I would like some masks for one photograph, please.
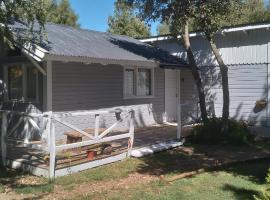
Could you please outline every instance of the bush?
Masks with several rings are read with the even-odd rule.
[[[192,142],[200,144],[221,144],[240,145],[249,144],[253,142],[254,141],[254,137],[250,132],[246,123],[237,121],[235,120],[229,120],[229,125],[227,134],[222,133],[222,119],[220,118],[211,118],[207,123],[199,125],[193,129],[192,134],[190,138]]]

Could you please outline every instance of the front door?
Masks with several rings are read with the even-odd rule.
[[[180,103],[179,98],[180,100],[180,72],[179,70],[167,69],[165,71],[165,121],[168,122],[176,122],[177,118],[177,105],[178,101]]]

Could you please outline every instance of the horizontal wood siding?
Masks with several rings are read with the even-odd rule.
[[[135,119],[136,126],[145,126],[160,122],[162,121],[164,110],[164,69],[155,69],[155,85],[154,98],[134,99],[123,99],[123,66],[111,65],[104,66],[97,64],[89,64],[53,62],[53,78],[52,101],[52,106],[53,112],[75,112],[81,110],[113,110],[118,108],[125,109],[134,109],[136,114]],[[94,116],[85,116],[81,117],[64,118],[70,123],[77,126],[82,129],[94,127]],[[111,125],[116,121],[115,114],[108,114],[101,117],[101,127],[107,127]],[[59,124],[57,132],[62,132],[68,130]],[[122,124],[127,125],[127,121]]]
[[[228,71],[229,79],[230,103],[230,116],[234,118],[242,120],[246,120],[253,124],[260,124],[265,125],[267,113],[265,108],[261,110],[255,107],[256,101],[261,100],[267,100],[267,64],[259,64],[257,65],[237,65],[229,66],[229,73]],[[211,89],[212,91],[213,99],[215,103],[215,109],[217,116],[221,116],[222,112],[222,90],[221,83],[216,83]]]

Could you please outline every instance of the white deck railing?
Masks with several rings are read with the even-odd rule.
[[[6,165],[7,149],[7,140],[15,140],[10,137],[19,126],[23,123],[25,125],[24,129],[28,129],[30,124],[33,128],[38,131],[42,139],[43,134],[47,135],[46,145],[41,146],[40,148],[45,151],[49,153],[50,157],[49,172],[49,177],[52,178],[55,176],[56,152],[75,148],[90,145],[113,141],[122,139],[129,138],[128,143],[128,147],[127,156],[130,156],[134,141],[134,118],[135,114],[133,110],[128,111],[126,115],[122,118],[118,118],[116,122],[108,128],[99,134],[99,127],[100,115],[105,114],[116,112],[120,113],[124,111],[110,111],[88,112],[60,113],[62,114],[56,113],[48,112],[40,114],[17,112],[13,111],[8,111],[2,110],[1,113],[2,122],[1,131],[1,155],[3,164]],[[89,139],[84,141],[68,144],[56,145],[55,128],[55,121],[71,129],[80,133]],[[95,115],[95,123],[94,136],[81,129],[69,123],[61,118],[69,117],[82,116],[85,115]],[[123,133],[111,136],[106,136],[118,125],[125,120],[123,119],[129,119],[129,130],[127,133]],[[19,116],[19,121],[8,131],[8,114],[13,114]],[[42,127],[39,127],[37,123],[32,118],[39,118],[42,117],[44,121]],[[28,130],[24,139],[23,143],[27,145],[29,142],[31,136]]]

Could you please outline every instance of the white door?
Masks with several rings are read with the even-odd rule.
[[[177,102],[179,101],[180,95],[179,97],[180,91],[180,72],[181,71],[177,70],[166,69],[165,72],[165,121],[168,122],[176,122],[177,118]]]

